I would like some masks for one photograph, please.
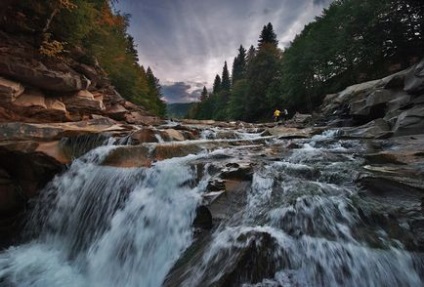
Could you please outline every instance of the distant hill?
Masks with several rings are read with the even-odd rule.
[[[167,116],[170,117],[178,118],[182,118],[186,116],[189,110],[194,103],[176,103],[172,104],[168,104],[167,107]]]

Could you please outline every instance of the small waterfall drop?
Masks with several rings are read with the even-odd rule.
[[[80,286],[140,286],[153,287],[160,286],[166,275],[183,250],[190,245],[192,238],[192,224],[195,214],[195,210],[200,201],[199,189],[191,184],[196,178],[196,172],[187,164],[192,156],[162,161],[150,168],[140,168],[124,169],[100,165],[102,161],[115,146],[102,146],[74,161],[67,172],[56,177],[42,192],[40,197],[35,204],[34,210],[28,223],[29,234],[33,239],[29,242],[20,246],[12,247],[0,254],[0,285],[13,287],[28,286],[35,287]]]

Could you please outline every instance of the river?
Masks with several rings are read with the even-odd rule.
[[[370,147],[361,140],[339,140],[336,131],[327,131],[306,139],[282,139],[264,135],[259,131],[245,130],[229,131],[234,134],[233,139],[219,139],[219,128],[204,128],[203,140],[187,144],[202,145],[206,142],[213,143],[215,148],[202,148],[198,153],[156,161],[150,167],[122,168],[102,165],[104,158],[120,145],[109,141],[74,160],[67,170],[53,179],[42,191],[37,199],[32,201],[21,245],[12,246],[0,253],[0,286],[9,287],[115,286],[130,287],[189,286],[297,287],[318,286],[424,286],[424,256],[421,245],[414,241],[410,218],[423,220],[418,197],[410,196],[398,202],[371,196],[355,181],[363,170],[364,160],[360,155]],[[207,203],[214,219],[212,230],[199,230],[193,227],[197,207],[216,194],[216,199]],[[217,180],[223,180],[240,186],[224,192],[211,192],[210,183]],[[242,166],[249,166],[244,176],[229,180],[223,176]]]

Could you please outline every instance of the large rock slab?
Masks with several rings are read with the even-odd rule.
[[[77,73],[67,66],[65,65],[66,68],[61,67],[61,69],[52,69],[52,67],[46,67],[42,62],[34,60],[14,56],[7,54],[0,54],[0,75],[6,76],[9,78],[46,90],[61,92],[72,92],[87,89],[91,82],[86,78]]]
[[[407,92],[411,94],[416,94],[423,93],[424,91],[424,59],[412,67],[408,73],[405,78],[405,82],[404,89]]]
[[[360,138],[364,139],[377,138],[386,138],[392,136],[391,128],[388,122],[382,119],[377,119],[366,124],[358,127],[341,129],[342,133],[340,135],[345,138]]]
[[[72,112],[85,113],[100,113],[106,109],[100,97],[95,98],[93,94],[86,90],[82,90],[77,93],[71,96],[67,97],[63,97],[63,102],[68,110]]]
[[[397,135],[416,134],[420,134],[424,133],[424,105],[419,105],[412,108],[401,113],[397,119],[396,123],[393,129],[394,133]]]
[[[25,89],[21,84],[13,81],[8,80],[4,78],[0,77],[0,102],[3,103],[8,103],[13,101],[23,93]]]
[[[58,140],[64,137],[75,136],[85,134],[95,134],[106,133],[123,132],[128,131],[128,127],[122,126],[111,120],[106,118],[96,119],[87,121],[63,123],[39,124],[22,123],[18,122],[2,123],[0,125],[0,141],[21,141],[30,140],[45,141]]]

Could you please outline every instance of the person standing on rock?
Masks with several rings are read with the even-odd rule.
[[[276,108],[273,115],[274,115],[274,121],[277,122],[279,121],[281,113],[281,111]]]

